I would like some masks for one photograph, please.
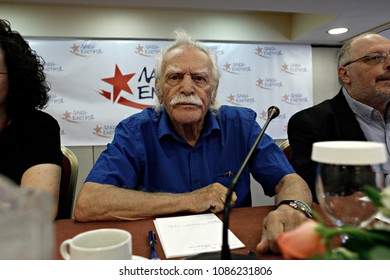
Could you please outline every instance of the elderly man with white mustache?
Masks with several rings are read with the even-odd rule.
[[[117,126],[114,139],[102,153],[87,178],[77,198],[74,214],[76,220],[82,222],[112,220],[134,220],[181,212],[194,213],[212,212],[217,213],[223,211],[228,187],[254,143],[261,130],[256,120],[256,114],[252,109],[230,106],[217,106],[216,97],[220,75],[216,58],[206,46],[194,40],[182,30],[177,30],[176,41],[162,52],[157,64],[155,86],[158,97],[159,104],[152,108],[148,108],[124,120]],[[232,198],[231,207],[251,206],[250,173],[259,182],[268,196],[276,196],[275,202],[297,200],[308,205],[312,202],[310,190],[304,180],[297,175],[282,152],[270,136],[264,134],[242,175],[239,180]],[[275,241],[279,233],[296,227],[307,218],[304,213],[293,208],[286,203],[282,203],[264,219],[261,240],[257,247],[259,253],[270,250],[279,252]]]

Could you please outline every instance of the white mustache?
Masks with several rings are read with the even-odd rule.
[[[170,101],[170,105],[175,106],[175,105],[183,103],[184,104],[189,104],[198,106],[202,106],[202,102],[200,98],[198,96],[190,95],[186,95],[180,94],[176,96]]]

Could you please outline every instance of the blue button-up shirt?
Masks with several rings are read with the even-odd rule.
[[[88,176],[86,181],[151,192],[185,193],[204,187],[214,182],[218,182],[228,187],[248,153],[260,132],[260,127],[256,121],[256,114],[252,109],[229,106],[222,106],[215,116],[209,111],[205,118],[205,125],[201,135],[194,147],[190,145],[180,136],[174,130],[168,115],[164,110],[158,114],[153,108],[146,109],[125,119],[117,126],[114,139],[102,153]],[[251,159],[242,174],[235,189],[238,199],[235,206],[251,206],[250,173],[262,186],[266,195],[271,196],[275,195],[274,188],[281,178],[287,174],[295,172],[282,152],[271,137],[264,134]]]

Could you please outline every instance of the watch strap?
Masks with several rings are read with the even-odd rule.
[[[287,205],[295,209],[304,213],[307,218],[312,218],[313,216],[311,208],[304,202],[300,200],[284,200],[280,202],[279,203],[277,207],[278,207],[282,205]]]

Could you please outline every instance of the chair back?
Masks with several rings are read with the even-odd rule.
[[[68,219],[72,218],[73,205],[76,188],[78,176],[78,160],[74,153],[68,148],[62,145],[61,148],[63,155],[61,177],[60,191],[59,196],[58,211],[56,219]]]
[[[291,148],[289,142],[289,140],[286,140],[280,144],[279,147],[283,152],[287,158],[289,160],[290,160],[290,156]]]

